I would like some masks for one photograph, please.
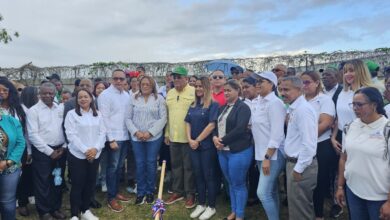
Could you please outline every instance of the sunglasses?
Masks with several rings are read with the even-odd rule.
[[[211,77],[216,80],[217,79],[223,79],[225,77],[223,76],[219,76],[215,75]]]
[[[123,77],[113,77],[113,79],[112,77],[113,81],[123,81],[126,79]]]

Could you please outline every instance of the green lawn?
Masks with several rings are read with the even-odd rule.
[[[124,219],[129,220],[148,219],[152,219],[151,214],[151,205],[146,204],[139,206],[133,205],[135,199],[135,195],[131,194],[132,201],[125,205],[125,210],[121,213],[114,213],[107,207],[106,198],[104,193],[98,192],[97,195],[98,200],[103,203],[103,207],[99,209],[92,209],[92,212],[96,215],[102,220],[117,220]],[[191,210],[186,209],[184,206],[184,201],[180,201],[175,204],[166,207],[167,211],[164,215],[164,219],[172,219],[176,220],[186,219],[190,219],[189,217]],[[212,219],[218,220],[222,219],[227,216],[230,212],[230,205],[224,198],[221,194],[217,199],[217,213]],[[263,219],[267,219],[260,204],[246,209],[246,219],[254,220]],[[17,220],[28,220],[39,219],[37,214],[33,205],[29,205],[29,209],[32,214],[31,216],[25,218],[23,217],[17,216]],[[67,215],[70,215],[69,193],[65,193],[64,196],[63,210],[65,211]],[[282,219],[287,219],[288,214],[286,206],[282,206]],[[338,219],[345,220],[347,219],[347,215],[344,214]],[[329,207],[329,203],[326,206],[326,213],[328,213]],[[164,194],[165,200],[170,194]],[[122,189],[124,192],[124,187]],[[124,194],[128,195],[127,193]]]

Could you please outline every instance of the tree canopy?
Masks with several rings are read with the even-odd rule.
[[[0,43],[2,43],[6,44],[10,42],[11,40],[12,42],[13,37],[19,37],[19,33],[16,31],[12,33],[8,32],[10,31],[3,27],[1,27],[1,23],[3,20],[3,18],[1,14],[0,15]]]

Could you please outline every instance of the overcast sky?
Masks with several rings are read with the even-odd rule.
[[[114,61],[135,62],[176,62],[223,58],[236,58],[295,53],[306,51],[315,53],[320,52],[330,52],[338,50],[366,50],[381,47],[390,47],[390,0],[353,0],[349,1],[331,0],[299,0],[295,1],[257,0],[176,0],[19,0],[0,0],[0,13],[4,18],[0,26],[20,33],[20,37],[6,45],[0,44],[0,67],[18,67],[31,61],[39,67],[85,64]]]

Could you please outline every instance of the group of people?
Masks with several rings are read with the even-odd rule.
[[[107,206],[114,212],[122,212],[130,199],[119,190],[126,158],[129,184],[128,192],[136,193],[135,205],[151,204],[155,201],[156,180],[159,160],[167,160],[171,179],[170,196],[163,201],[169,205],[185,199],[185,207],[192,210],[189,218],[209,219],[216,214],[216,196],[225,190],[230,202],[231,213],[224,219],[231,220],[243,220],[248,200],[258,197],[268,219],[280,220],[280,192],[282,187],[286,190],[289,219],[324,219],[324,200],[330,195],[333,203],[332,215],[338,216],[346,205],[351,219],[390,219],[390,166],[389,151],[390,123],[387,117],[390,111],[383,98],[390,100],[390,75],[385,75],[385,82],[381,84],[372,71],[378,72],[380,66],[360,60],[351,60],[316,71],[306,71],[297,75],[293,69],[280,64],[270,71],[257,73],[237,67],[231,69],[232,79],[227,79],[224,70],[216,70],[205,76],[189,76],[186,68],[179,66],[166,74],[165,85],[158,87],[158,83],[140,67],[130,74],[120,69],[114,70],[109,81],[83,79],[75,81],[75,91],[64,90],[59,76],[54,74],[37,88],[29,86],[20,91],[6,78],[0,78],[0,202],[1,220],[15,220],[17,199],[20,214],[28,215],[28,197],[34,195],[36,208],[42,220],[68,218],[61,208],[66,179],[71,183],[70,194],[71,219],[98,220],[89,207],[100,207],[93,194],[98,183],[107,194]]]

